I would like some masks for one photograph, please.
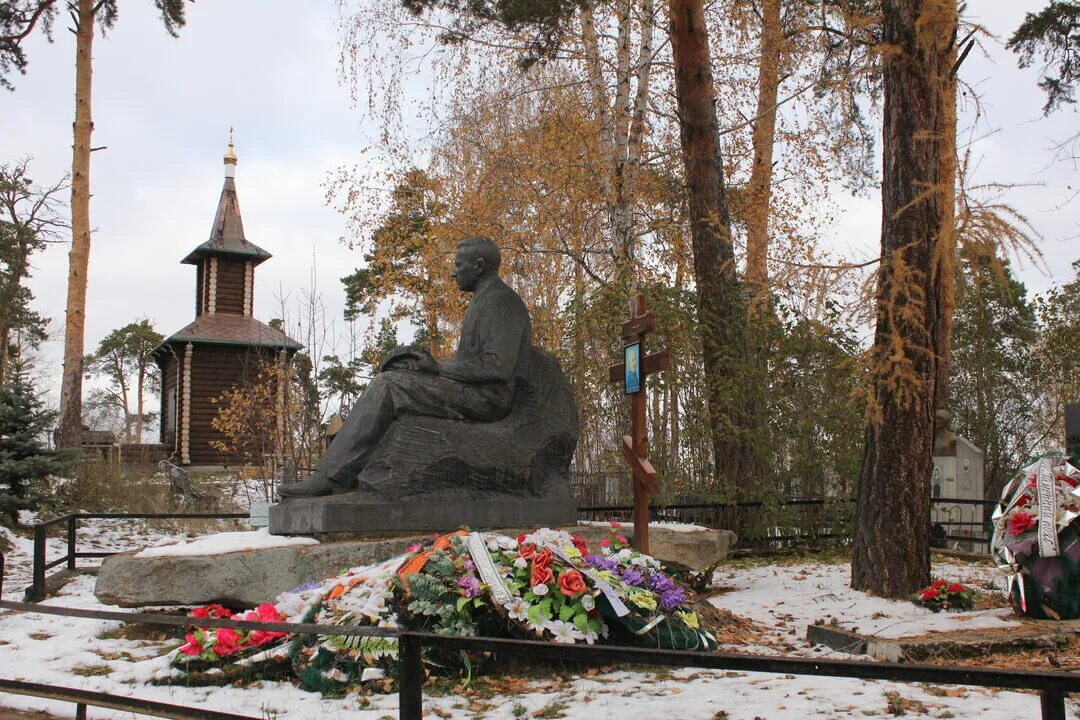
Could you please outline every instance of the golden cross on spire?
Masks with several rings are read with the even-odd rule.
[[[230,125],[229,132],[229,136],[227,149],[224,158],[224,163],[233,165],[237,165],[237,157],[235,151],[233,136],[233,129]]]

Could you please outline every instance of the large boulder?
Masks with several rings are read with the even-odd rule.
[[[170,555],[169,549],[153,549],[160,553],[141,557],[138,550],[105,558],[98,574],[95,595],[103,603],[127,607],[177,605],[193,606],[215,602],[234,607],[249,607],[272,600],[281,593],[306,583],[320,581],[337,575],[349,568],[377,563],[405,552],[409,545],[425,540],[423,536],[409,535],[383,539],[352,539],[309,545],[296,544],[196,555],[192,549],[181,549]],[[658,559],[701,571],[724,559],[735,540],[735,534],[726,530],[669,528],[654,524],[650,529],[651,550]],[[567,525],[564,529],[583,538],[593,552],[600,553],[600,541],[611,536],[605,525]],[[513,536],[534,530],[537,526],[533,524],[499,531]],[[222,545],[209,535],[199,541],[208,548]]]
[[[424,538],[416,536],[374,540],[359,540],[317,544],[259,548],[216,554],[183,554],[140,557],[138,550],[107,557],[99,570],[95,587],[95,595],[101,603],[128,607],[171,605],[199,605],[216,602],[233,607],[251,607],[274,599],[277,595],[306,583],[336,576],[348,568],[376,563],[404,552],[408,546]]]

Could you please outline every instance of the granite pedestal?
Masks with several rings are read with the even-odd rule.
[[[329,533],[362,533],[369,536],[392,535],[413,532],[449,532],[465,526],[475,530],[488,530],[513,526],[552,527],[576,523],[576,508],[568,498],[546,499],[499,498],[440,501],[426,500],[381,503],[345,495],[306,499],[293,499],[271,507],[269,531],[275,535],[303,535]]]

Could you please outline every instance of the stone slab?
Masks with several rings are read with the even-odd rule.
[[[339,534],[320,537],[321,544],[252,549],[221,554],[136,557],[134,551],[105,558],[98,574],[95,595],[103,603],[131,607],[174,605],[200,605],[215,602],[234,607],[252,607],[305,583],[330,578],[349,568],[382,561],[405,552],[409,545],[427,539],[426,533],[381,539],[361,538],[341,539]],[[701,571],[724,559],[734,541],[734,533],[724,530],[707,530],[691,533],[681,533],[654,527],[649,534],[655,557]],[[609,536],[605,527],[564,524],[563,528],[581,536],[593,552],[599,552],[599,541]],[[498,532],[514,536],[535,529],[538,525],[531,523],[515,528],[501,528]]]
[[[369,536],[392,535],[413,532],[449,532],[465,526],[477,530],[489,530],[510,526],[551,527],[574,524],[576,520],[576,506],[561,499],[552,500],[509,498],[433,501],[413,501],[374,503],[366,499],[352,500],[348,494],[306,499],[291,499],[270,508],[270,533],[277,535],[304,535],[328,533],[362,533]]]
[[[216,602],[233,607],[251,607],[263,602],[273,601],[279,594],[311,581],[319,581],[334,576],[351,567],[372,564],[405,552],[408,546],[423,539],[419,534],[378,540],[354,540],[308,545],[265,548],[202,556],[193,555],[138,558],[135,551],[109,556],[102,562],[95,587],[95,595],[102,603],[127,607],[167,605],[199,605]]]
[[[1080,633],[1080,621],[1043,621],[1027,620],[1015,628],[983,629],[936,633],[905,638],[885,638],[853,632],[839,627],[823,624],[808,625],[807,642],[825,645],[840,652],[870,656],[880,660],[895,662],[904,661],[913,662],[966,657],[979,657],[994,653],[1026,652],[1035,649],[1057,649],[1067,644],[1069,635]]]

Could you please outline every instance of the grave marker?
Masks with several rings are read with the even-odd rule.
[[[669,368],[670,358],[666,349],[650,355],[645,354],[645,336],[655,329],[655,318],[652,312],[646,311],[644,295],[637,295],[631,301],[629,320],[622,325],[621,336],[624,342],[624,362],[609,367],[609,381],[622,384],[631,401],[631,434],[623,437],[622,452],[631,468],[633,479],[633,497],[634,543],[637,550],[649,554],[648,526],[649,522],[649,498],[658,492],[657,473],[647,458],[648,437],[647,428],[646,379],[648,375]]]

